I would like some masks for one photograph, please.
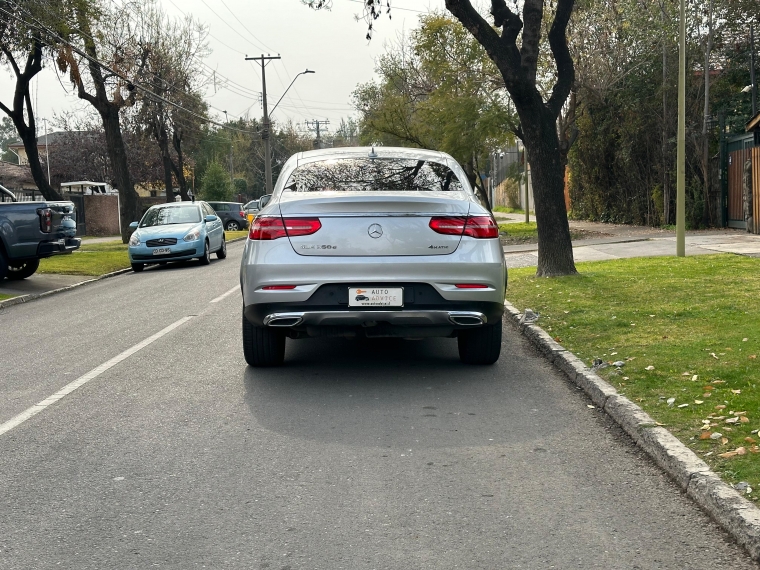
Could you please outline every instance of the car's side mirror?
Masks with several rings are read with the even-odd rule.
[[[137,229],[139,222],[135,221],[131,223],[130,222],[129,227],[131,229]]]
[[[263,196],[259,199],[259,208],[262,209],[265,207],[270,200],[272,196],[272,194],[268,194]]]
[[[213,215],[206,215],[205,217],[205,221],[208,222],[213,222],[217,220],[217,216]]]

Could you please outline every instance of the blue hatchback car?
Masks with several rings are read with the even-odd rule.
[[[129,241],[128,253],[132,269],[136,272],[143,271],[145,264],[164,263],[170,261],[181,261],[197,258],[202,265],[209,265],[211,253],[215,252],[219,259],[224,259],[227,255],[225,235],[222,221],[208,204],[202,201],[159,204],[150,207],[139,222],[132,222],[129,227],[134,229]]]

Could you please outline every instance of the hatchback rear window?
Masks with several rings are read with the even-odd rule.
[[[329,160],[309,163],[296,168],[285,185],[284,192],[345,192],[402,191],[442,191],[458,192],[462,191],[462,184],[450,168],[443,164],[430,161],[409,159],[359,158]]]
[[[192,223],[199,223],[201,220],[199,209],[196,205],[189,205],[187,206],[177,206],[154,208],[149,209],[141,220],[140,227],[149,227],[162,225]]]

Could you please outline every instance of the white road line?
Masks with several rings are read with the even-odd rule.
[[[236,285],[236,286],[227,292],[216,298],[210,301],[210,303],[215,303],[219,302],[240,289],[240,285]]]
[[[59,391],[0,425],[0,436],[20,425],[64,397],[134,354],[193,318],[193,316],[186,316],[153,335],[130,348],[68,384]]]

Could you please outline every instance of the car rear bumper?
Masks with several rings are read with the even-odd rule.
[[[52,241],[44,241],[38,244],[37,253],[36,257],[42,258],[62,254],[70,253],[81,246],[81,238],[68,237]]]

